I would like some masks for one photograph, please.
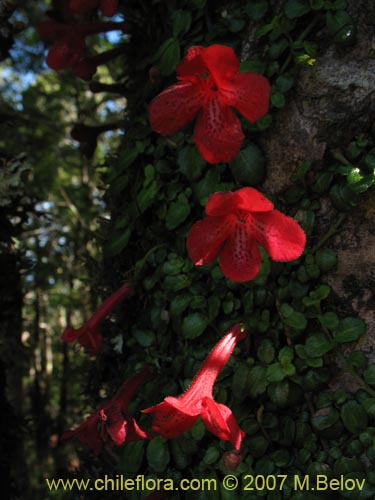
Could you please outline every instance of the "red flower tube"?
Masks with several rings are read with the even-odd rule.
[[[57,40],[50,49],[47,56],[46,62],[51,69],[57,71],[76,66],[84,55],[86,50],[85,37],[91,35],[123,28],[125,23],[107,22],[102,22],[75,24],[67,24],[49,20],[43,22],[38,25],[38,31],[41,38],[48,40]]]
[[[261,255],[258,247],[259,243],[275,261],[290,261],[300,257],[305,247],[306,237],[304,232],[295,220],[274,209],[273,204],[258,191],[249,187],[245,187],[234,192],[222,193],[215,193],[211,195],[206,205],[206,217],[193,225],[187,237],[187,248],[190,259],[198,266],[210,263],[218,256],[220,257],[220,267],[224,275],[233,281],[243,282],[251,280],[258,274],[261,262]]]
[[[246,335],[241,324],[235,324],[214,348],[206,359],[191,385],[186,392],[177,397],[168,396],[160,404],[141,411],[145,413],[154,413],[152,429],[166,438],[173,438],[177,436],[191,428],[199,415],[209,431],[221,439],[230,441],[236,449],[239,449],[244,433],[239,427],[230,409],[226,406],[214,401],[212,391],[216,379],[228,360],[238,340],[243,339]]]
[[[100,351],[103,343],[103,338],[100,329],[100,325],[109,313],[123,300],[131,295],[133,291],[129,284],[125,283],[121,288],[104,301],[94,314],[91,317],[81,328],[76,329],[70,326],[65,329],[62,335],[62,340],[68,343],[77,340],[81,346],[83,346],[89,354],[94,355]]]
[[[91,416],[75,429],[67,431],[63,434],[62,439],[68,439],[75,436],[84,444],[91,448],[95,455],[99,454],[105,442],[109,440],[113,444],[120,446],[125,442],[136,441],[142,439],[150,439],[152,436],[140,428],[134,418],[128,415],[128,406],[131,398],[140,385],[150,378],[151,372],[149,367],[145,366],[143,369],[125,381],[114,397],[97,408]]]
[[[266,114],[269,107],[270,85],[266,78],[256,73],[239,73],[239,60],[231,48],[223,45],[213,45],[206,48],[199,46],[190,47],[181,63],[176,68],[179,83],[168,88],[154,98],[149,107],[149,118],[152,129],[159,133],[170,135],[181,129],[196,116],[197,120],[195,126],[193,139],[204,159],[209,163],[228,162],[236,156],[240,149],[244,137],[239,119],[230,108],[234,108],[249,121],[254,122]]]

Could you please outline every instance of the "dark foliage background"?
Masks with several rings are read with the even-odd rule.
[[[372,203],[375,158],[371,108],[358,119],[349,107],[340,109],[350,125],[343,137],[327,128],[323,119],[317,123],[328,145],[321,154],[306,148],[306,156],[288,154],[296,138],[292,126],[279,130],[283,113],[293,108],[302,78],[313,81],[325,55],[333,50],[335,61],[345,61],[352,50],[364,43],[363,20],[351,3],[344,0],[228,1],[122,1],[118,12],[129,26],[124,35],[94,37],[91,50],[101,51],[125,41],[124,55],[99,70],[93,81],[122,86],[93,93],[93,86],[74,78],[68,71],[55,74],[44,65],[45,48],[36,35],[35,24],[44,19],[48,2],[33,2],[2,14],[2,29],[15,40],[1,66],[0,134],[1,310],[0,376],[3,424],[1,438],[3,465],[11,478],[9,498],[86,498],[82,492],[48,492],[44,478],[61,477],[95,478],[110,475],[183,478],[223,478],[231,446],[206,432],[201,422],[175,440],[157,439],[106,449],[96,458],[76,441],[60,442],[62,431],[81,422],[102,401],[112,396],[123,381],[146,362],[154,366],[155,378],[139,390],[130,407],[134,413],[186,388],[211,348],[233,323],[241,320],[250,332],[248,340],[239,344],[215,386],[215,399],[230,406],[246,436],[234,475],[323,474],[367,479],[360,498],[374,498],[375,380],[371,344],[366,328],[372,329],[372,319],[353,310],[349,290],[360,296],[361,284],[339,293],[333,283],[346,242],[336,238],[345,225],[354,233],[351,217],[360,217]],[[208,165],[202,160],[191,141],[192,126],[168,138],[152,133],[146,116],[149,100],[175,80],[175,67],[188,47],[217,43],[231,46],[242,59],[241,70],[262,72],[272,83],[270,113],[253,125],[241,120],[246,136],[241,153],[228,165]],[[236,284],[224,278],[217,263],[196,269],[187,257],[184,241],[191,225],[203,216],[205,203],[212,192],[238,189],[243,186],[254,186],[273,200],[277,208],[299,220],[309,238],[304,256],[289,264],[272,263],[264,253],[260,275],[250,283]],[[136,291],[105,324],[105,349],[95,360],[60,341],[60,333],[67,324],[79,326],[105,297],[130,278]],[[275,499],[358,498],[358,492],[295,492],[289,479],[282,491],[190,492],[173,498],[264,498]],[[93,158],[86,158],[87,147],[72,140],[68,133],[76,122],[94,125],[121,120],[121,129],[101,135]],[[281,175],[281,189],[274,168],[273,129],[281,138],[293,168]],[[144,498],[148,492],[117,493],[112,498]],[[143,428],[151,425],[149,416],[139,417]],[[370,290],[374,262],[368,262]],[[148,76],[151,67],[157,68],[156,78]],[[316,99],[324,95],[318,87]]]

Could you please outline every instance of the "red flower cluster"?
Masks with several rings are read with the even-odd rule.
[[[226,406],[214,401],[212,392],[214,383],[230,356],[238,340],[243,339],[246,335],[241,324],[236,324],[230,330],[213,349],[203,364],[188,390],[179,397],[166,397],[164,401],[153,407],[143,410],[144,413],[154,413],[152,429],[166,438],[174,438],[191,428],[199,415],[209,431],[221,439],[230,441],[236,449],[240,448],[244,433],[239,427],[230,409]]]
[[[63,434],[62,439],[66,439],[75,436],[84,444],[90,447],[95,455],[99,454],[105,442],[109,441],[113,444],[120,446],[125,442],[136,441],[142,439],[150,439],[152,436],[140,428],[135,419],[128,415],[128,406],[131,398],[140,385],[150,378],[151,372],[149,367],[145,366],[143,369],[124,382],[114,397],[97,408],[93,414],[74,430],[69,430]]]
[[[239,73],[239,61],[232,48],[222,45],[213,45],[206,48],[198,46],[189,48],[185,57],[177,67],[177,78],[181,82],[166,89],[151,102],[149,109],[149,116],[152,129],[159,133],[170,135],[181,129],[197,115],[193,139],[204,159],[209,163],[228,162],[238,154],[244,137],[239,119],[230,108],[234,108],[248,120],[254,122],[267,113],[269,104],[270,86],[266,78],[256,73]]]
[[[213,193],[206,204],[206,217],[192,226],[187,238],[187,248],[190,259],[197,265],[210,264],[219,254],[220,258],[220,268],[226,277],[237,282],[242,282],[251,280],[258,274],[261,262],[261,258],[258,243],[264,248],[274,261],[289,261],[298,258],[303,252],[306,241],[305,234],[296,221],[273,208],[273,204],[258,191],[250,187],[246,187],[234,192],[222,193]]]
[[[70,23],[60,22],[53,20],[47,20],[38,24],[37,28],[39,35],[42,39],[55,42],[49,50],[46,61],[49,67],[57,71],[69,68],[73,69],[84,62],[90,65],[90,70],[89,79],[95,73],[97,65],[101,64],[118,55],[121,51],[112,52],[101,55],[103,58],[95,59],[96,58],[83,59],[86,52],[86,37],[92,35],[115,30],[124,30],[124,23],[99,21],[90,23]],[[77,73],[83,70],[78,66]],[[85,80],[87,74],[87,70],[85,73]]]
[[[83,346],[88,353],[92,355],[96,355],[101,350],[103,342],[103,338],[100,329],[100,325],[112,310],[123,300],[131,295],[133,291],[129,284],[125,283],[121,288],[104,301],[101,305],[88,321],[80,328],[76,329],[70,326],[65,329],[62,335],[62,340],[68,343],[77,340],[81,346]]]

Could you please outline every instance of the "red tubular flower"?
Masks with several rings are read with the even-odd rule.
[[[166,397],[162,403],[141,411],[145,413],[154,413],[152,429],[166,438],[173,438],[177,436],[191,428],[199,415],[209,431],[221,439],[230,441],[236,449],[239,449],[244,433],[239,427],[230,409],[226,406],[214,401],[212,391],[216,379],[228,360],[238,340],[242,339],[246,336],[241,324],[236,324],[230,330],[213,349],[203,364],[188,390],[178,397]]]
[[[130,417],[127,412],[129,402],[134,393],[140,385],[150,378],[151,372],[149,367],[145,366],[143,369],[124,382],[119,390],[112,399],[99,406],[90,417],[74,430],[69,430],[63,434],[62,439],[67,439],[75,436],[84,444],[91,448],[95,455],[99,454],[105,442],[109,440],[113,444],[120,446],[125,442],[136,441],[142,439],[150,439],[152,436],[140,428],[134,418]]]
[[[111,17],[115,15],[117,11],[118,7],[118,0],[101,0],[100,3],[100,9],[103,15],[109,17]]]
[[[100,325],[109,313],[123,300],[131,295],[133,291],[129,284],[125,283],[122,287],[104,301],[94,314],[91,317],[82,327],[78,329],[68,326],[64,331],[62,335],[62,340],[68,343],[78,340],[79,344],[84,347],[89,354],[94,355],[100,351],[103,343],[103,338],[100,329]]]
[[[49,51],[46,60],[47,65],[53,70],[57,71],[69,68],[78,63],[85,53],[86,47],[84,38],[77,36],[78,37],[63,38],[55,42]]]
[[[40,37],[47,40],[57,40],[50,49],[46,60],[47,64],[53,69],[57,71],[69,68],[77,64],[84,55],[86,49],[85,40],[86,36],[119,29],[123,29],[125,23],[109,22],[81,23],[82,24],[67,24],[50,20],[39,23],[38,30]]]
[[[215,193],[211,195],[206,205],[207,217],[193,225],[187,237],[187,248],[190,259],[198,266],[210,263],[219,255],[220,259],[220,267],[224,275],[233,281],[240,282],[251,280],[258,274],[261,262],[261,255],[257,244],[263,247],[274,261],[290,261],[299,257],[303,251],[307,240],[304,232],[295,220],[273,209],[273,204],[258,191],[249,187],[245,187],[234,192],[222,193]]]
[[[256,73],[239,73],[239,61],[233,50],[229,46],[213,45],[207,48],[196,46],[189,48],[185,57],[176,68],[179,83],[168,88],[156,97],[150,104],[149,115],[151,127],[156,132],[169,135],[179,130],[197,115],[193,139],[204,159],[209,163],[228,162],[239,152],[244,137],[239,119],[230,108],[234,108],[248,120],[254,122],[267,113],[269,104],[270,86],[266,78]]]

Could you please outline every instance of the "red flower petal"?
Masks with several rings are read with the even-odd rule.
[[[69,6],[69,8],[75,11],[76,12],[84,14],[89,12],[97,8],[99,3],[99,0],[71,0]]]
[[[202,104],[202,96],[197,86],[190,83],[179,83],[168,88],[154,98],[149,107],[149,118],[152,129],[156,132],[168,135],[172,134],[179,130],[183,127],[195,116]]]
[[[211,195],[206,205],[206,213],[210,216],[220,216],[233,214],[238,210],[242,210],[252,212],[266,212],[273,209],[273,205],[271,201],[267,199],[264,195],[255,189],[250,187],[245,187],[234,192],[218,193]]]
[[[216,84],[219,87],[235,77],[239,69],[239,60],[232,48],[222,45],[211,45],[202,51],[201,57]]]
[[[242,439],[245,434],[240,428],[230,408],[222,404],[217,403],[212,399],[207,397],[202,400],[202,411],[200,415],[208,431],[212,433],[221,439],[231,441],[233,445],[237,450],[240,449]]]
[[[177,398],[169,397],[167,403],[164,399],[164,401],[153,407],[141,411],[144,413],[155,413],[152,426],[152,429],[157,432],[162,436],[166,438],[173,438],[190,429],[194,424],[199,414],[195,416],[187,415],[174,407],[169,402],[173,402],[173,400],[178,401]]]
[[[46,59],[47,65],[53,70],[57,71],[71,67],[79,61],[84,54],[85,50],[85,43],[83,38],[79,37],[75,37],[70,39],[66,38],[57,41],[50,49]]]
[[[209,98],[200,112],[195,126],[193,139],[204,159],[210,163],[228,162],[234,158],[239,152],[244,137],[238,117],[232,112],[228,106],[222,104],[216,96]]]
[[[196,82],[197,80],[197,76],[207,73],[207,68],[201,57],[202,53],[205,49],[201,46],[191,46],[187,51],[185,56],[181,62],[177,65],[176,70],[178,77],[180,80]]]
[[[190,258],[195,265],[204,265],[213,261],[217,256],[223,243],[228,237],[233,228],[233,225],[235,220],[234,216],[229,216],[225,217],[206,217],[202,220],[195,223],[192,227],[187,237],[187,250]]]
[[[268,81],[264,76],[254,73],[240,73],[235,75],[231,82],[225,84],[220,88],[220,92],[224,99],[227,105],[232,106],[236,109],[247,119],[251,122],[255,122],[268,112],[271,86]]]
[[[253,218],[253,231],[258,242],[262,245],[273,260],[278,261],[288,261],[296,259],[301,256],[304,250],[306,242],[306,236],[303,230],[294,219],[283,214],[276,209],[271,212],[265,213],[257,213]]]
[[[220,253],[220,267],[224,275],[229,279],[236,282],[243,282],[251,280],[258,274],[261,262],[261,256],[255,240],[252,236],[247,226],[237,221],[235,229],[231,234],[229,238],[226,242],[223,249]]]
[[[109,17],[110,17],[114,16],[117,11],[118,5],[118,0],[101,0],[100,5],[100,9],[103,15]]]

